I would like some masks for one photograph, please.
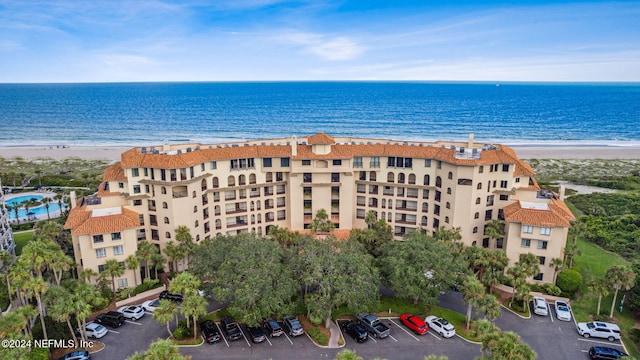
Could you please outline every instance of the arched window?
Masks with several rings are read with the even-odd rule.
[[[474,219],[479,219],[479,214],[477,211],[474,215]]]
[[[168,204],[167,202],[163,202],[162,204],[162,208],[164,209],[168,209]]]
[[[476,200],[476,204],[480,204],[481,202],[481,201],[480,197],[477,197]]]
[[[207,184],[206,179],[203,179],[201,182],[201,190],[203,191],[207,190]]]
[[[212,187],[214,188],[218,188],[219,186],[219,182],[218,177],[213,177],[212,182]]]
[[[421,225],[423,226],[427,226],[428,224],[428,220],[427,216],[422,216],[421,221]]]
[[[165,238],[167,239],[171,239],[171,234],[170,232],[166,232],[165,234]]]
[[[194,206],[193,211],[194,213],[198,212],[198,210],[197,206]]]
[[[450,187],[448,188],[447,189],[447,194],[449,194],[450,195],[452,191]]]
[[[386,208],[386,199],[382,199],[381,203],[381,207],[384,208]]]
[[[448,202],[446,202],[446,207],[445,205],[446,209],[450,209],[450,203]]]
[[[199,224],[198,220],[195,220],[194,227],[196,227],[196,229],[199,225]]]
[[[376,181],[376,172],[372,171],[369,173],[369,177],[370,181]]]
[[[227,182],[229,187],[234,186],[235,186],[235,177],[233,175],[229,175],[231,176],[228,176],[228,182]]]
[[[240,175],[238,181],[239,185],[245,185],[246,183],[246,176],[244,175]]]
[[[220,215],[221,213],[220,207],[221,206],[217,205],[215,206],[214,207],[214,215]]]
[[[216,229],[220,229],[221,227],[221,221],[220,219],[216,219],[215,222]]]
[[[424,175],[424,178],[423,185],[428,185],[426,186],[430,185],[430,175]]]
[[[395,178],[394,174],[391,172],[389,172],[387,176],[387,182],[393,183]]]
[[[427,203],[423,203],[422,206],[422,212],[428,212],[429,206],[429,204]]]
[[[442,177],[438,176],[436,178],[435,186],[439,188],[443,185],[442,184],[441,178]]]
[[[477,189],[479,190],[482,189],[482,184],[480,181],[477,185]]]
[[[196,191],[193,191],[192,194],[192,198],[196,198]]]
[[[260,223],[262,222],[261,214],[258,214],[257,217],[257,222]]]
[[[411,184],[415,184],[416,182],[416,176],[414,174],[410,174],[408,178],[408,183]]]
[[[258,200],[256,202],[256,208],[257,210],[261,210],[261,202],[262,201]],[[261,220],[259,219],[258,219],[259,221]]]
[[[449,217],[447,216],[445,216],[445,223],[449,223]]]
[[[256,202],[252,201],[250,203],[250,210],[253,211],[254,211],[255,207],[255,203]]]
[[[196,240],[195,238],[196,242],[198,242],[200,241],[200,236],[198,233],[196,236]]]
[[[403,173],[399,173],[398,176],[398,183],[405,183],[405,174]]]
[[[381,218],[382,220],[386,219],[386,213],[384,212],[381,213]]]
[[[273,174],[271,172],[267,172],[266,175],[266,182],[272,182],[273,180]]]
[[[164,224],[170,224],[170,221],[168,217],[164,217]]]
[[[452,172],[449,172],[448,175],[448,179],[451,179],[449,180],[453,179],[453,175]]]
[[[387,218],[387,220],[390,224],[392,221],[392,214],[393,213],[389,212]]]
[[[393,200],[389,200],[388,203],[388,208],[391,209],[393,208]]]
[[[166,187],[162,186],[164,187],[161,187],[161,194],[167,194],[167,192]]]
[[[478,227],[477,226],[473,228],[473,233],[475,233],[473,234],[478,233]]]
[[[255,224],[255,214],[252,214],[251,217],[251,224]]]
[[[258,227],[257,230],[258,235],[262,235],[262,228],[260,227]]]
[[[483,173],[484,168],[485,167],[481,166],[479,168],[479,173]]]
[[[249,183],[252,184],[256,184],[256,175],[252,173],[252,174],[249,175]]]

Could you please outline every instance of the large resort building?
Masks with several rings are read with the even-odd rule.
[[[15,255],[15,244],[11,227],[10,228],[9,213],[6,207],[4,193],[1,181],[0,182],[0,253],[5,251],[11,255]],[[2,267],[0,264],[0,270]]]
[[[88,268],[100,272],[108,259],[123,261],[136,252],[138,241],[147,240],[163,249],[168,241],[175,241],[175,229],[183,224],[188,227],[196,242],[219,235],[231,235],[248,232],[264,235],[275,225],[293,230],[307,229],[318,211],[324,208],[339,232],[366,227],[365,216],[370,210],[390,224],[397,238],[420,229],[431,233],[440,227],[459,228],[464,245],[504,250],[513,264],[521,254],[530,252],[539,257],[540,271],[531,281],[552,282],[554,270],[548,266],[552,258],[562,258],[570,222],[575,219],[562,200],[562,195],[540,189],[531,167],[506,146],[474,143],[472,134],[467,142],[425,142],[333,137],[322,133],[306,137],[262,140],[210,145],[186,144],[134,148],[123,153],[120,161],[107,168],[97,194],[78,200],[72,198],[72,208],[65,227],[71,229],[78,271]],[[505,221],[505,236],[495,239],[484,235],[484,225],[495,219]],[[127,269],[118,282],[119,287],[132,286],[136,271]]]

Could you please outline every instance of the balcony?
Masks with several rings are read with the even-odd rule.
[[[259,190],[255,189],[256,190],[252,189],[250,192],[250,197],[252,198],[259,197],[260,195],[260,194]]]
[[[386,189],[383,191],[383,195],[389,196],[393,196],[394,194],[392,187],[391,189]]]
[[[358,184],[357,187],[357,193],[366,193],[366,185],[362,184]]]
[[[373,194],[377,195],[378,193],[378,186],[376,185],[371,185],[369,188],[369,194]]]
[[[286,190],[284,185],[278,185],[276,188],[276,193],[279,194],[283,194],[287,191]]]

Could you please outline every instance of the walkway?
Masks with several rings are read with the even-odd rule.
[[[342,347],[339,344],[339,340],[341,336],[341,332],[339,328],[335,322],[331,321],[329,325],[329,329],[331,333],[330,340],[329,338],[328,348],[338,348]]]

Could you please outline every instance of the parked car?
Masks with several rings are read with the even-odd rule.
[[[572,317],[571,315],[571,311],[568,304],[565,302],[560,300],[556,300],[555,302],[555,306],[556,316],[558,320],[567,321],[571,321]]]
[[[200,325],[201,333],[205,341],[210,344],[217,342],[221,340],[221,336],[217,328],[216,324],[210,320],[205,320]]]
[[[264,323],[264,328],[267,334],[271,337],[278,337],[282,335],[284,333],[281,326],[280,325],[276,320],[272,319],[266,319]]]
[[[66,354],[61,357],[57,358],[57,360],[88,360],[92,359],[90,353],[86,350],[77,350],[79,351],[74,351],[70,353]]]
[[[229,317],[226,317],[221,320],[221,324],[222,330],[225,334],[226,338],[230,341],[234,341],[239,339],[243,336],[241,331],[239,327],[233,319]]]
[[[122,326],[125,320],[123,315],[119,312],[115,311],[111,311],[98,315],[95,319],[95,321],[101,324],[116,328]]]
[[[581,323],[578,323],[577,329],[579,334],[586,338],[593,337],[604,338],[610,341],[619,340],[620,338],[620,329],[618,325],[609,323],[601,322],[585,322]]]
[[[545,299],[541,297],[534,297],[533,300],[534,313],[538,315],[545,316],[549,315],[548,314],[548,305]]]
[[[428,333],[428,326],[423,320],[418,317],[414,315],[408,314],[402,314],[400,317],[400,321],[406,326],[418,335],[422,335]]]
[[[455,336],[455,327],[451,324],[444,318],[439,318],[435,316],[426,316],[425,321],[431,330],[437,333],[441,336],[445,338],[449,338]]]
[[[371,314],[367,313],[362,313],[357,316],[358,320],[368,332],[377,338],[387,338],[390,334],[390,329],[384,324],[375,316]]]
[[[613,348],[597,346],[594,346],[589,349],[588,355],[589,354],[590,359],[595,360],[603,360],[620,359],[628,356],[628,354]]]
[[[284,327],[289,335],[293,337],[299,336],[304,334],[304,330],[301,324],[298,319],[294,316],[285,316],[283,319],[283,323]]]
[[[105,327],[97,323],[93,322],[88,322],[85,327],[85,330],[87,337],[99,339],[107,335],[108,331]]]
[[[255,327],[247,327],[247,329],[251,337],[252,342],[256,343],[260,343],[265,341],[266,340],[266,336],[265,332],[263,328],[259,326]]]
[[[167,299],[173,301],[177,303],[181,303],[184,299],[183,295],[181,294],[172,293],[166,290],[163,290],[159,295],[159,299]]]
[[[350,336],[358,343],[366,342],[368,339],[368,333],[364,327],[356,320],[348,321],[344,326],[344,331]]]
[[[156,308],[160,306],[160,298],[146,301],[141,305],[142,307],[145,311],[154,312]]]
[[[132,320],[137,320],[143,317],[145,313],[143,308],[139,306],[123,306],[118,309],[118,312],[122,313],[125,318]]]

